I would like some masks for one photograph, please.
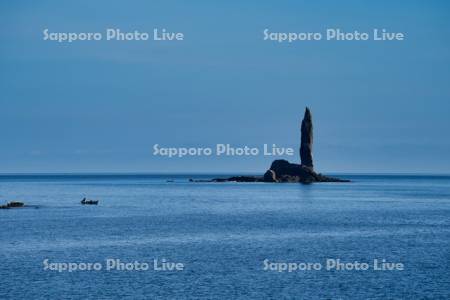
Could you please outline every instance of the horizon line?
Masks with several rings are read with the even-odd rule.
[[[142,176],[149,175],[153,176],[158,175],[229,175],[233,176],[252,175],[260,175],[260,172],[243,171],[233,172],[213,172],[209,171],[187,172],[176,171],[172,172],[157,172],[135,171],[87,171],[85,172],[4,172],[6,173],[0,172],[0,176],[56,176],[71,175],[75,176],[80,175],[108,175],[112,176],[116,175],[138,175]],[[382,176],[380,175],[389,176],[450,176],[450,173],[438,172],[368,172],[320,172],[321,174],[340,175],[375,175]]]

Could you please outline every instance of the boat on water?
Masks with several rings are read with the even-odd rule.
[[[84,198],[81,200],[81,204],[84,205],[97,205],[99,201],[97,200],[91,200]]]

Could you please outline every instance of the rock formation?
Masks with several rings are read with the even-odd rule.
[[[238,182],[286,182],[301,183],[324,182],[346,182],[350,181],[331,177],[328,177],[314,171],[313,156],[312,157],[313,139],[313,126],[311,113],[308,107],[305,111],[304,117],[301,124],[301,131],[300,156],[301,164],[297,164],[291,163],[286,160],[274,160],[269,168],[263,176],[236,176],[228,178],[218,178],[211,180],[214,182],[225,182],[229,181]]]
[[[336,178],[328,177],[315,172],[309,167],[302,165],[291,163],[286,160],[274,160],[269,169],[264,176],[262,182],[296,182],[301,183],[324,182],[345,182],[348,180],[344,180]],[[271,177],[266,176],[270,171]]]
[[[16,201],[12,201],[8,203],[3,205],[0,205],[0,209],[18,208],[24,207],[24,203],[22,202]]]
[[[301,142],[300,151],[301,165],[310,169],[313,170],[313,159],[312,155],[313,135],[313,129],[312,118],[311,113],[308,107],[306,107],[304,117],[301,124]]]

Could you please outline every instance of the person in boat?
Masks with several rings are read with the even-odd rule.
[[[83,198],[81,202],[81,204],[96,204],[94,205],[98,204],[98,200],[89,200],[85,198]]]

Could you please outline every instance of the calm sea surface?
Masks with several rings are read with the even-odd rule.
[[[204,298],[208,299],[263,298],[323,299],[450,299],[450,176],[340,176],[354,181],[350,183],[292,184],[243,183],[189,183],[188,178],[201,178],[197,176],[90,175],[86,176],[54,175],[4,176],[0,177],[0,202],[19,200],[29,204],[29,208],[0,210],[0,299],[167,299]],[[45,259],[50,263],[99,263],[102,270],[63,272],[45,269]],[[264,260],[273,263],[319,263],[324,267],[319,270],[278,271],[265,268]],[[145,262],[151,266],[147,271],[106,270],[106,259],[118,259],[123,262]],[[326,270],[326,259],[339,259],[344,263],[362,262],[371,266],[368,270]],[[154,259],[184,264],[184,271],[159,271],[153,269]],[[405,270],[387,271],[373,270],[373,259],[403,264]],[[101,200],[98,206],[81,206],[80,200],[84,197]]]

